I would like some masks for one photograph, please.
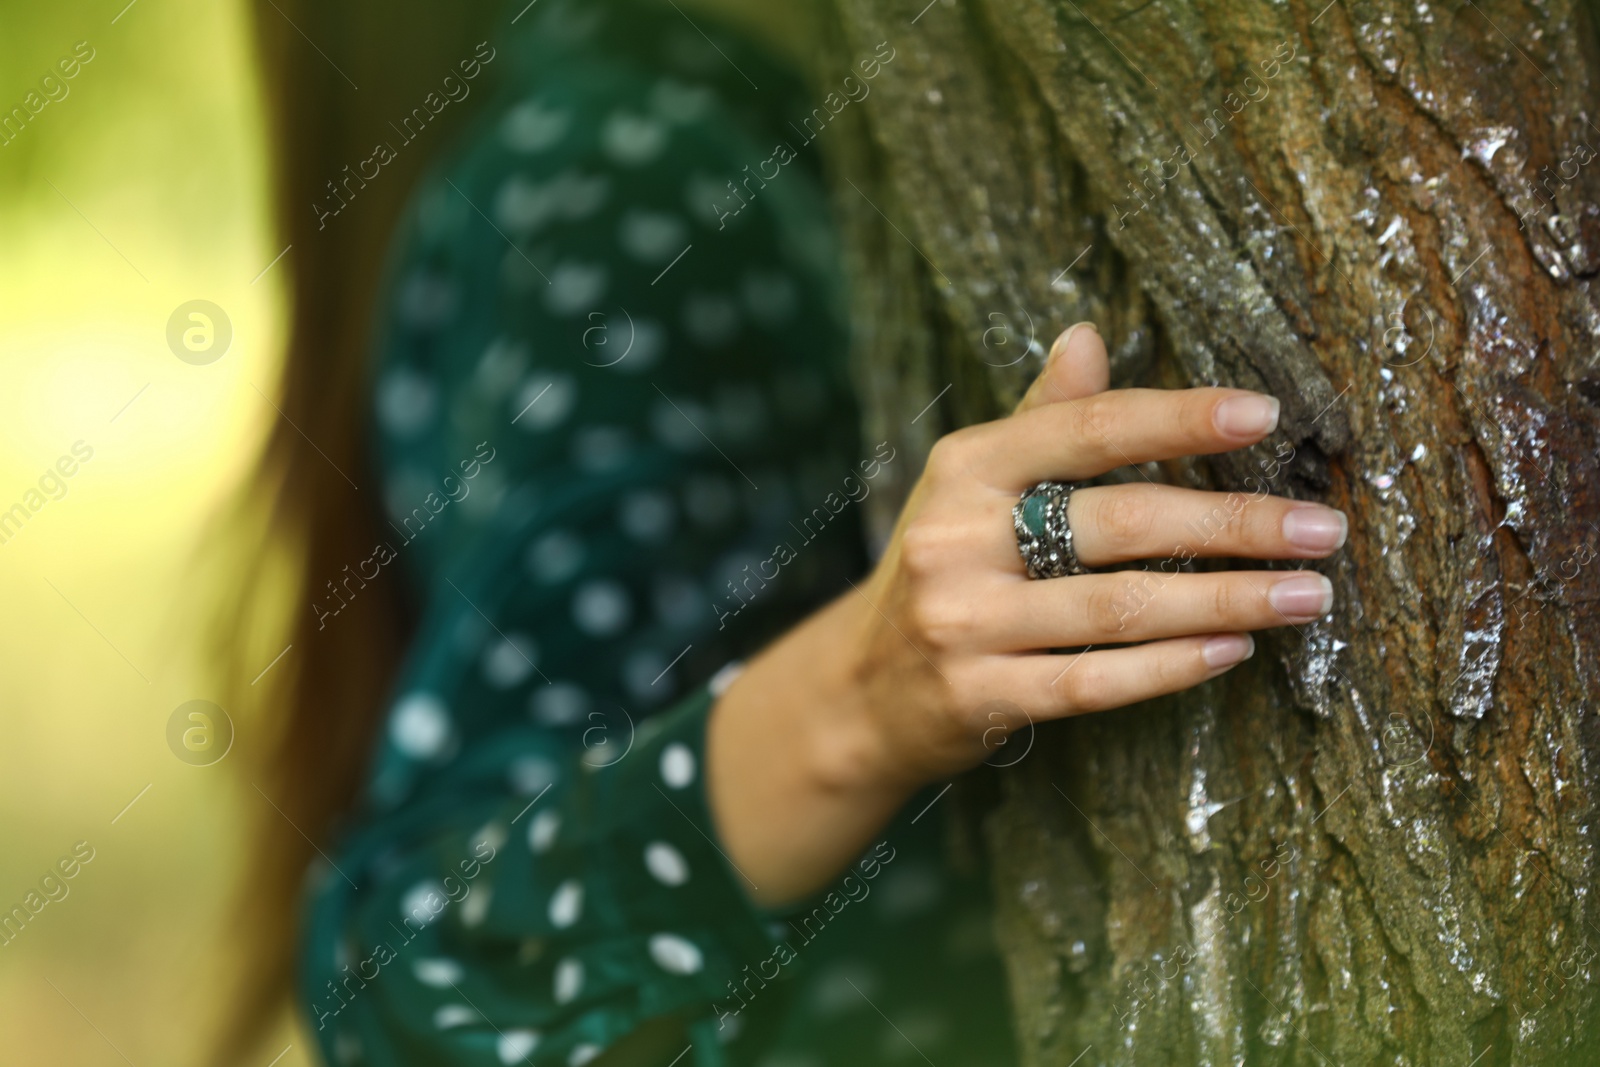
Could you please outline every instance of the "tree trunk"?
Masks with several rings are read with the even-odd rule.
[[[1594,104],[1600,67],[1592,11],[1568,1],[1205,0],[840,0],[823,92],[884,41],[895,56],[821,136],[836,161],[851,258],[870,440],[889,438],[914,453],[950,427],[1004,413],[1038,369],[1054,333],[1079,318],[1096,320],[1113,351],[1114,385],[1223,383],[1271,392],[1284,402],[1279,433],[1248,453],[1122,473],[1191,485],[1323,500],[1351,514],[1350,544],[1325,565],[1338,597],[1329,619],[1265,635],[1251,663],[1185,696],[1039,730],[1030,754],[997,774],[1003,799],[983,820],[1026,1064],[1540,1064],[1596,1061],[1594,802],[1600,517],[1599,214]],[[1131,573],[1129,598],[1160,602],[1159,574]]]

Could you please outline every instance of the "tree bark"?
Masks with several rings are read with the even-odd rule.
[[[853,271],[868,438],[924,451],[938,432],[1005,412],[1038,369],[1054,332],[1077,319],[1096,320],[1113,351],[1114,386],[1223,383],[1271,392],[1284,403],[1278,434],[1248,453],[1121,472],[1123,477],[1322,500],[1351,514],[1350,544],[1325,566],[1338,598],[1327,620],[1266,634],[1250,664],[1179,698],[1039,729],[1027,757],[998,772],[1003,799],[983,819],[1026,1064],[1543,1064],[1594,1061],[1600,1030],[1593,980],[1600,925],[1592,899],[1600,574],[1600,341],[1597,54],[1593,12],[1568,0],[1326,1],[840,0],[822,90],[837,88],[843,69],[887,41],[896,55],[828,131]],[[1129,573],[1129,602],[1160,611],[1161,571]]]

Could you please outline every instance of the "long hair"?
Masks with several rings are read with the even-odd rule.
[[[240,783],[254,828],[236,910],[243,941],[231,1010],[217,1042],[218,1063],[239,1063],[269,1034],[290,991],[298,937],[296,917],[303,875],[359,788],[381,707],[411,627],[412,612],[398,580],[368,583],[337,624],[320,629],[310,605],[350,562],[364,558],[380,538],[381,492],[366,462],[365,377],[369,332],[390,234],[420,171],[466,125],[469,110],[492,91],[488,78],[479,78],[467,100],[450,108],[374,180],[344,184],[390,128],[491,34],[500,0],[340,0],[256,0],[252,3],[272,164],[277,249],[288,249],[269,271],[288,293],[287,351],[277,388],[261,387],[272,425],[258,468],[228,516],[233,544],[245,539],[241,596],[217,631],[235,708],[246,708],[237,751],[249,780]],[[261,643],[262,619],[288,615],[282,658],[262,672],[277,651]],[[348,204],[335,218],[323,214],[337,187]]]

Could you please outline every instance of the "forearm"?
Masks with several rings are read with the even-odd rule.
[[[751,885],[754,898],[767,907],[793,901],[820,887],[867,846],[919,784],[893,775],[883,739],[875,735],[863,699],[858,651],[866,640],[861,612],[873,610],[858,592],[849,591],[757,656],[716,704],[708,724],[707,768],[710,803],[725,852]]]

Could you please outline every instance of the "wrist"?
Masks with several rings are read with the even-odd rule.
[[[816,674],[815,713],[806,717],[802,758],[807,780],[817,791],[848,797],[910,796],[923,783],[911,777],[903,759],[904,750],[884,727],[884,720],[873,703],[879,669],[870,651],[869,635],[876,619],[874,609],[862,594],[852,589],[811,620],[807,627],[815,626],[814,645],[809,651],[823,667]]]
[[[767,907],[792,900],[818,887],[853,858],[908,799],[915,787],[896,772],[895,749],[875,726],[869,696],[860,679],[871,667],[859,658],[863,620],[849,599],[872,611],[854,592],[840,598],[761,653],[715,702],[708,721],[706,754],[708,800],[719,839],[733,862],[751,883],[753,897]]]

